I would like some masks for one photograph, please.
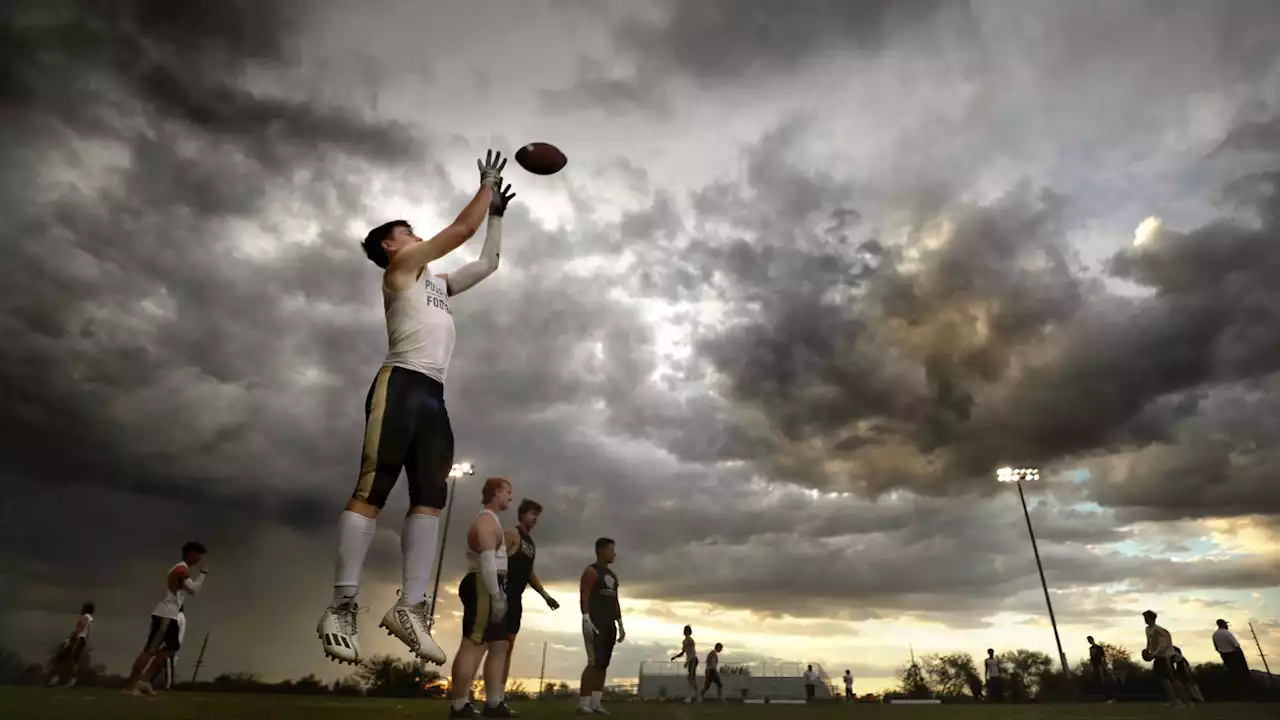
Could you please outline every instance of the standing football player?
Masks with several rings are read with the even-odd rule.
[[[559,603],[546,592],[534,571],[534,563],[536,556],[536,544],[531,535],[538,522],[543,508],[538,502],[525,498],[520,504],[517,511],[518,525],[505,533],[506,552],[508,556],[506,632],[508,644],[503,676],[504,686],[509,675],[514,643],[521,626],[522,614],[522,596],[526,587],[532,587],[553,611],[559,608]]]
[[[375,532],[376,520],[403,468],[406,472],[410,507],[401,531],[403,582],[399,600],[384,615],[380,625],[407,645],[420,659],[442,666],[447,658],[431,635],[431,604],[425,596],[435,563],[439,515],[446,502],[454,452],[454,438],[444,400],[444,384],[456,337],[449,298],[474,286],[498,268],[501,238],[501,219],[513,194],[501,187],[502,157],[490,151],[479,165],[481,187],[453,223],[425,242],[407,222],[398,219],[371,230],[362,245],[368,258],[384,271],[381,281],[389,351],[371,386],[365,402],[366,422],[359,479],[339,521],[334,595],[316,628],[326,654],[337,661],[358,664],[363,658],[357,635],[357,596],[361,569]],[[486,239],[479,258],[451,274],[433,274],[428,265],[453,251],[476,233],[488,212]]]
[[[625,629],[622,622],[618,590],[619,581],[609,566],[616,560],[615,541],[601,537],[595,543],[596,562],[585,569],[580,582],[580,606],[583,616],[583,630],[589,664],[582,673],[578,714],[610,714],[600,706],[607,672],[615,644],[625,641]]]
[[[684,635],[682,643],[682,650],[670,659],[674,662],[684,656],[685,660],[685,667],[690,694],[685,698],[685,703],[691,703],[701,698],[697,688],[697,674],[698,660],[695,641],[692,635],[692,626],[685,625],[683,631]]]
[[[507,608],[507,578],[508,562],[504,536],[498,514],[509,507],[512,497],[512,484],[504,478],[489,477],[482,488],[483,509],[472,522],[467,534],[467,550],[468,572],[460,583],[458,593],[464,609],[461,643],[453,663],[450,683],[453,699],[449,718],[491,717],[504,718],[514,716],[504,697],[507,642],[504,621]],[[483,660],[486,702],[483,712],[478,714],[470,701],[471,688],[477,671]]]
[[[167,575],[165,595],[152,611],[150,627],[147,643],[135,662],[130,675],[123,689],[124,694],[137,695],[155,695],[151,683],[141,678],[151,678],[149,668],[153,662],[166,662],[168,657],[179,652],[181,641],[178,624],[184,605],[186,596],[198,593],[208,573],[207,568],[202,568],[196,578],[191,578],[191,570],[202,561],[207,551],[203,545],[197,542],[188,542],[182,548],[182,561],[171,567]]]

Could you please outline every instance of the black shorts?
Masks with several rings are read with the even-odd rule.
[[[365,403],[366,421],[359,480],[352,497],[382,508],[404,468],[408,479],[410,505],[442,509],[447,501],[448,477],[454,460],[454,438],[444,400],[442,384],[426,375],[399,367],[384,366],[378,372],[369,390]]]
[[[722,687],[722,683],[719,671],[715,668],[708,668],[705,672],[705,679],[707,688],[713,685],[718,687]]]
[[[1170,680],[1174,680],[1172,665],[1168,658],[1156,656],[1153,660],[1153,672],[1157,677]]]
[[[616,621],[592,619],[599,632],[594,634],[584,630],[584,637],[589,665],[598,669],[604,670],[609,667],[614,647],[617,642],[617,628]]]
[[[77,637],[65,646],[59,654],[59,660],[66,662],[74,662],[79,660],[83,654],[86,647],[86,639],[83,637]]]
[[[506,640],[507,636],[505,622],[494,622],[490,621],[491,601],[488,591],[480,591],[478,586],[483,582],[477,573],[467,573],[460,583],[458,593],[464,609],[462,632],[462,636],[479,645]],[[505,575],[499,575],[499,585],[505,584]]]
[[[177,620],[152,615],[150,619],[150,627],[145,651],[149,653],[165,652],[176,653],[180,648],[179,628]]]
[[[518,595],[516,596],[508,596],[508,607],[507,612],[504,618],[504,626],[507,636],[514,636],[518,634],[521,628],[522,612],[522,597]]]
[[[698,661],[695,657],[686,662],[686,669],[690,680],[696,679],[697,673]]]

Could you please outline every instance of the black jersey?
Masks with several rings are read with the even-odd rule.
[[[598,563],[592,565],[596,572],[596,580],[588,595],[588,611],[592,620],[598,623],[602,622],[607,623],[620,619],[617,596],[618,578],[606,564]]]
[[[1105,650],[1099,645],[1094,645],[1090,646],[1090,661],[1093,666],[1102,666],[1105,662]]]
[[[533,572],[533,567],[536,554],[536,544],[530,535],[526,534],[523,530],[518,527],[516,529],[519,535],[519,544],[513,553],[508,558],[507,586],[507,593],[510,598],[519,599],[528,585]]]

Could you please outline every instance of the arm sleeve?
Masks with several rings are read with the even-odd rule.
[[[488,592],[491,597],[496,597],[502,594],[498,579],[496,556],[496,551],[493,549],[488,549],[480,553],[481,571],[481,577]]]
[[[463,266],[449,275],[447,282],[449,296],[456,295],[470,288],[494,272],[499,264],[502,229],[501,217],[490,215],[487,222],[485,239],[478,259]]]
[[[183,588],[193,595],[198,593],[202,585],[206,575],[202,573],[196,579],[192,580],[189,576],[183,579],[182,584]]]

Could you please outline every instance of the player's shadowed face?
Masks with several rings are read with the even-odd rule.
[[[199,564],[202,560],[204,556],[202,553],[192,551],[187,553],[184,559],[187,564],[193,566]]]
[[[496,491],[494,495],[494,501],[497,505],[498,512],[504,511],[509,508],[513,497],[513,487],[509,484],[504,482]]]
[[[605,563],[613,563],[616,559],[616,546],[611,544],[600,549],[598,555],[600,560]]]
[[[519,520],[527,532],[531,531],[535,528],[539,518],[539,513],[535,511],[527,511]]]
[[[383,249],[387,254],[388,258],[393,258],[398,251],[417,242],[421,242],[423,240],[415,234],[411,227],[399,226],[393,228],[386,238],[382,241],[381,245]]]

